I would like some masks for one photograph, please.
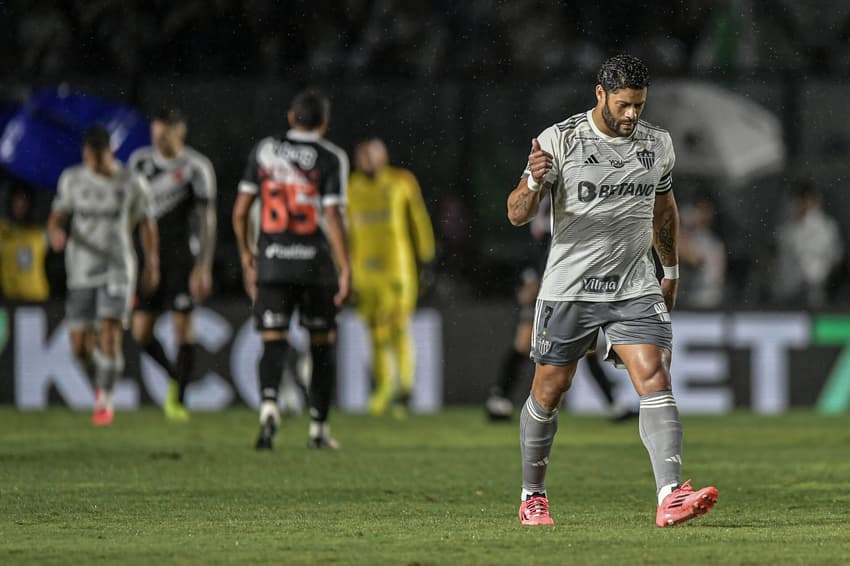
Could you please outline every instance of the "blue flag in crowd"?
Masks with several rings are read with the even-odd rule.
[[[0,166],[23,180],[41,188],[55,190],[60,174],[64,168],[81,162],[81,141],[83,133],[90,125],[103,124],[110,131],[112,146],[117,158],[126,161],[133,150],[150,143],[149,128],[146,118],[137,110],[127,105],[83,94],[75,94],[52,89],[37,91],[13,112],[0,110]]]

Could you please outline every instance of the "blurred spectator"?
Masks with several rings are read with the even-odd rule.
[[[844,257],[844,245],[837,221],[826,214],[822,208],[821,195],[810,181],[802,180],[798,184],[792,204],[790,218],[779,227],[777,233],[777,266],[778,270],[774,291],[776,299],[785,306],[794,306],[801,297],[806,307],[821,308],[826,303],[828,282],[842,264]]]
[[[413,3],[396,0],[377,0],[372,5],[372,10],[350,60],[350,65],[357,74],[365,71],[375,76],[431,77],[441,71],[448,48],[448,36],[446,18],[441,10],[432,9],[425,3]]]
[[[18,185],[10,191],[9,218],[0,220],[0,289],[5,299],[16,301],[33,302],[43,302],[49,297],[49,287],[44,267],[47,250],[46,234],[42,225],[34,221],[31,212],[31,196],[28,188]]]
[[[713,228],[715,220],[716,210],[714,202],[708,195],[702,195],[691,205],[683,206],[681,213],[681,229],[678,247],[680,264],[683,271],[678,300],[681,306],[688,308],[715,308],[723,304],[726,270],[726,247]]]

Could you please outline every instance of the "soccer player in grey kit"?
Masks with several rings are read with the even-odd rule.
[[[532,357],[536,366],[531,391],[521,413],[522,494],[519,514],[522,525],[553,525],[544,479],[557,426],[558,407],[570,386],[579,362],[602,330],[609,346],[608,360],[624,365],[640,398],[639,431],[651,461],[657,488],[657,526],[680,524],[711,510],[719,494],[713,486],[694,491],[689,481],[681,484],[682,430],[669,373],[673,335],[669,312],[674,306],[678,282],[677,248],[678,212],[672,189],[672,170],[676,159],[669,133],[639,119],[646,102],[649,83],[648,69],[638,58],[621,54],[603,62],[597,77],[595,107],[549,127],[533,140],[526,169],[507,201],[508,218],[513,225],[524,225],[535,217],[542,194],[550,191],[552,236],[549,255],[535,307],[532,337]],[[664,278],[658,283],[651,252],[653,245],[664,268]]]
[[[48,235],[51,248],[57,252],[64,251],[67,274],[66,320],[69,326],[71,347],[75,357],[95,386],[95,402],[92,420],[95,426],[110,425],[113,420],[113,389],[124,368],[122,337],[129,320],[133,290],[136,284],[137,260],[133,247],[131,234],[136,223],[141,223],[141,240],[145,255],[140,286],[149,292],[156,290],[159,280],[158,232],[144,178],[134,174],[114,159],[110,144],[110,134],[103,126],[93,126],[86,131],[83,138],[83,163],[64,170],[59,180],[57,192],[48,221]],[[70,232],[65,229],[70,217],[71,221]]]

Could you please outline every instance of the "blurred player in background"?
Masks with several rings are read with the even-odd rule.
[[[384,414],[391,406],[398,416],[405,414],[412,390],[415,374],[415,351],[410,332],[411,318],[416,308],[420,267],[434,258],[435,248],[433,229],[417,180],[410,171],[389,165],[388,152],[382,140],[374,138],[358,144],[355,150],[355,170],[350,179],[347,213],[350,236],[354,294],[357,311],[367,324],[371,343],[375,388],[369,402],[369,412],[374,415]]]
[[[95,385],[95,403],[92,423],[98,426],[111,424],[114,418],[113,388],[124,367],[122,340],[124,330],[129,318],[134,287],[136,283],[137,261],[132,241],[132,232],[137,221],[141,220],[141,242],[146,256],[140,284],[147,293],[157,288],[159,276],[158,229],[150,207],[145,181],[115,160],[111,149],[109,132],[101,126],[94,126],[86,131],[83,138],[83,164],[66,169],[60,177],[57,192],[48,221],[48,237],[52,249],[57,252],[65,251],[67,278],[66,318],[70,331],[70,340],[73,354]],[[66,232],[65,224],[72,215],[70,235]]]
[[[516,295],[519,311],[514,333],[514,340],[503,356],[497,379],[491,388],[485,404],[485,410],[491,421],[503,421],[512,419],[514,407],[511,396],[528,369],[532,367],[529,358],[531,348],[535,301],[540,288],[540,276],[537,267],[528,266],[521,272],[521,284]],[[601,366],[595,349],[587,353],[585,358],[592,377],[598,386],[606,402],[610,419],[615,422],[620,422],[636,417],[638,413],[627,406],[614,400],[614,385]],[[551,201],[546,194],[541,200],[538,212],[530,224],[530,231],[538,246],[548,248],[550,236],[549,213]],[[541,266],[545,264],[546,250],[538,254],[542,257]]]
[[[260,421],[261,427],[256,449],[271,449],[273,438],[279,425],[278,390],[289,345],[287,329],[294,310],[298,309],[302,323],[310,332],[313,370],[309,388],[310,422],[308,446],[315,448],[337,448],[338,444],[331,436],[328,420],[336,372],[335,347],[336,314],[349,295],[351,276],[346,237],[341,208],[344,203],[348,173],[348,158],[343,151],[323,138],[330,120],[330,103],[324,95],[308,89],[296,95],[287,114],[291,129],[282,137],[267,137],[260,141],[251,153],[233,210],[233,225],[246,283],[256,282],[253,312],[264,347],[258,367],[261,393]],[[256,254],[252,251],[248,219],[252,202],[259,197],[261,205],[260,229]]]
[[[208,297],[211,290],[211,274],[216,238],[216,180],[213,167],[208,159],[185,143],[187,127],[184,116],[177,109],[167,109],[155,114],[151,126],[152,146],[141,148],[133,153],[129,160],[129,168],[147,178],[150,187],[153,210],[158,223],[160,238],[161,284],[153,293],[147,293],[139,288],[132,323],[132,336],[145,352],[164,369],[170,380],[163,408],[167,418],[180,423],[189,419],[185,404],[185,392],[194,368],[195,344],[192,312],[195,305]],[[166,310],[172,311],[177,354],[173,365],[153,332],[156,320]]]
[[[656,525],[665,526],[682,523],[711,510],[719,494],[713,486],[694,491],[688,482],[680,484],[682,457],[682,430],[669,373],[672,344],[670,311],[674,306],[678,282],[678,258],[677,254],[678,212],[672,189],[672,171],[675,159],[670,133],[638,120],[647,100],[649,72],[639,59],[620,54],[602,63],[595,89],[597,105],[548,128],[534,139],[524,174],[507,199],[508,217],[513,225],[524,225],[536,215],[542,193],[551,192],[552,239],[534,317],[532,356],[536,366],[530,394],[521,415],[522,492],[519,516],[523,525],[552,525],[544,479],[557,426],[558,409],[573,379],[578,362],[593,345],[601,328],[610,346],[609,357],[625,366],[640,398],[639,430],[655,473],[657,501]],[[665,271],[661,283],[657,282],[651,252],[654,245]]]

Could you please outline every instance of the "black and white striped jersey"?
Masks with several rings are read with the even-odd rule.
[[[324,206],[343,205],[346,193],[349,165],[345,152],[315,132],[290,130],[283,138],[268,137],[260,141],[251,153],[238,191],[256,195],[260,202],[259,232],[257,242],[257,278],[259,283],[292,283],[322,285],[334,285],[337,279],[329,242],[323,229],[324,219],[323,214]]]
[[[203,155],[187,145],[176,159],[168,159],[163,156],[153,147],[141,148],[133,153],[128,162],[128,167],[146,178],[150,188],[153,210],[158,223],[160,246],[160,261],[165,267],[172,264],[193,263],[194,259],[190,243],[197,207],[209,202],[215,203],[216,193],[216,179],[214,169],[210,161]]]

